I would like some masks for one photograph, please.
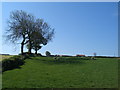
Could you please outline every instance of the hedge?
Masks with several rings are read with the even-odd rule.
[[[7,59],[5,59],[4,60],[0,62],[0,65],[2,65],[2,72],[7,71],[7,70],[10,70],[15,68],[19,68],[19,66],[23,65],[26,62],[24,61],[27,57],[26,56],[21,56],[21,55],[14,56]],[[1,64],[2,63],[2,64]]]

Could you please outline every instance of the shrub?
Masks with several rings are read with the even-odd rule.
[[[26,59],[22,56],[13,56],[13,57],[6,59],[2,61],[2,72],[16,68],[20,67],[19,66],[24,64],[24,59]]]
[[[32,53],[31,54],[28,52],[24,52],[23,55],[21,53],[18,55],[22,55],[26,60],[26,58],[37,56],[42,56],[42,54],[40,53],[36,54]]]
[[[42,56],[42,54],[41,53],[37,53],[37,56]]]
[[[47,57],[51,56],[51,53],[48,51],[46,51],[46,55]]]

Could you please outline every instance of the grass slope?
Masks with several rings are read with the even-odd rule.
[[[3,60],[11,57],[15,55],[0,55],[0,61],[2,61]]]
[[[26,60],[25,63],[26,61],[25,65],[21,66],[21,68],[20,69],[16,69],[4,72],[3,75],[3,88],[117,88],[118,86],[118,60],[113,58],[99,58],[96,60],[79,60],[79,58],[63,58],[57,61],[54,61],[53,58],[43,57],[33,57],[31,58]]]

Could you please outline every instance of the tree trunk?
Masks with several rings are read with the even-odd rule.
[[[21,53],[23,56],[23,49],[24,45],[25,44],[21,43]]]
[[[35,50],[35,54],[37,55],[37,47]]]
[[[31,53],[32,45],[31,40],[30,33],[28,33],[29,42],[29,46],[28,51],[30,55]]]
[[[25,35],[23,35],[23,40],[21,44],[21,53],[23,56],[23,51],[25,39]]]
[[[31,49],[32,49],[31,45],[31,41],[29,39],[29,48],[28,51],[30,55],[31,53]]]
[[[21,53],[23,56],[23,44],[21,42]]]
[[[37,50],[35,50],[35,54],[37,55]]]

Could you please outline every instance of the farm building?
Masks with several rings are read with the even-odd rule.
[[[75,56],[80,57],[85,57],[85,55],[80,55],[78,54]]]

